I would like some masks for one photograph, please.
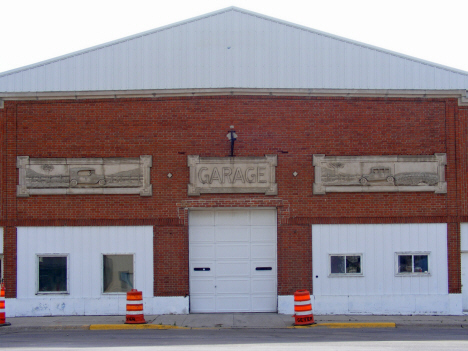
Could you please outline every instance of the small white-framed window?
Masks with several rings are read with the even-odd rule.
[[[395,252],[396,264],[396,275],[400,276],[421,275],[430,275],[429,264],[429,252]]]
[[[329,254],[329,277],[338,276],[363,276],[362,263],[362,254]]]
[[[37,254],[37,294],[69,294],[69,254]]]
[[[102,265],[103,269],[102,282],[103,287],[102,292],[106,294],[109,293],[125,293],[133,289],[134,285],[134,254],[102,254]]]

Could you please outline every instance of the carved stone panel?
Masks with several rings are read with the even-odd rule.
[[[426,156],[327,156],[323,155],[313,155],[313,164],[315,168],[315,180],[313,190],[313,194],[324,194],[328,192],[426,192],[447,193],[447,185],[445,181],[446,154],[437,154]]]
[[[277,195],[277,186],[275,178],[275,171],[277,163],[277,155],[265,155],[265,157],[200,157],[197,155],[188,155],[188,165],[190,168],[190,184],[188,184],[188,195],[193,196],[198,196],[202,193],[263,193],[266,195]]]
[[[28,156],[17,156],[17,167],[19,171],[19,183],[17,190],[17,197],[27,197],[31,195],[87,194],[139,194],[143,196],[152,196],[152,186],[150,182],[150,169],[152,165],[152,156],[144,156],[137,158],[30,158]]]

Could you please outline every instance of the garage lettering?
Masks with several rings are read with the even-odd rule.
[[[240,167],[214,167],[210,170],[208,167],[201,167],[198,172],[198,179],[203,184],[234,184],[257,183],[267,183],[266,167],[256,166],[258,167],[248,167],[244,170]]]

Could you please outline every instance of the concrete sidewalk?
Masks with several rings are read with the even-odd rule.
[[[294,318],[290,315],[286,315],[274,313],[219,313],[213,314],[163,315],[145,315],[146,324],[124,324],[125,316],[63,316],[41,317],[23,317],[7,318],[6,322],[12,325],[0,327],[0,332],[7,330],[39,330],[46,329],[50,330],[71,329],[94,330],[127,329],[186,329],[261,328],[294,328]],[[437,327],[468,328],[468,315],[456,316],[391,316],[381,315],[377,316],[365,315],[314,315],[316,324],[305,327],[310,328],[324,327],[333,328],[374,328],[414,326]]]

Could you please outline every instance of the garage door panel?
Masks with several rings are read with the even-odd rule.
[[[223,226],[230,225],[250,225],[250,211],[246,210],[240,210],[226,211],[220,210],[222,211],[216,211],[215,220],[215,225]]]
[[[276,226],[277,223],[276,212],[275,210],[257,210],[254,215],[251,216],[251,225],[255,226],[258,225],[269,225]]]
[[[276,276],[275,278],[271,277],[273,278],[266,279],[262,279],[256,278],[252,279],[251,286],[252,291],[251,289],[253,295],[258,294],[268,294],[277,296],[276,295],[277,289]]]
[[[249,242],[250,238],[250,227],[242,226],[228,226],[224,227],[216,227],[215,238],[216,242]]]
[[[254,259],[275,259],[276,257],[276,244],[268,244],[252,243],[251,246],[251,258]]]
[[[213,244],[193,244],[189,246],[190,254],[190,259],[193,260],[207,260],[209,259],[214,260],[215,258],[215,245]]]
[[[191,293],[194,294],[214,294],[215,292],[215,281],[214,277],[210,279],[208,278],[204,279],[204,278],[191,279],[190,284]]]
[[[274,296],[269,295],[263,296],[258,296],[254,295],[253,297],[252,295],[252,308],[253,312],[267,312],[276,311],[277,309],[277,299],[276,295]]]
[[[213,226],[215,222],[215,212],[213,211],[190,211],[189,213],[189,217],[190,225],[195,226],[202,225],[206,225]]]
[[[216,308],[215,299],[213,299],[213,295],[207,295],[205,296],[190,296],[190,306],[191,312],[196,313],[205,313],[216,312]]]
[[[216,244],[216,259],[250,259],[250,244]]]
[[[260,226],[258,227],[251,227],[251,242],[271,242],[276,243],[276,227],[266,226]]]
[[[198,226],[200,227],[195,227],[191,228],[190,233],[190,242],[193,243],[202,243],[207,242],[212,243],[215,239],[215,231],[213,226],[209,227],[210,226]]]
[[[246,296],[230,295],[216,296],[216,308],[217,312],[244,312],[251,311],[251,297],[247,294]]]
[[[249,262],[241,261],[232,261],[228,262],[217,262],[216,265],[217,277],[225,277],[246,276],[250,277],[250,267]]]
[[[216,293],[219,294],[250,294],[251,290],[250,288],[251,284],[249,276],[248,278],[242,279],[232,279],[232,278],[224,280],[222,279],[217,279],[216,284]]]

